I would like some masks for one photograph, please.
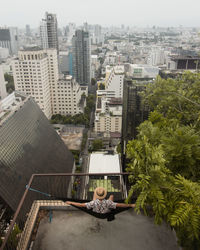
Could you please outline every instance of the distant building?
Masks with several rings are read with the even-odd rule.
[[[19,48],[18,35],[18,29],[13,27],[9,27],[11,28],[0,28],[0,47],[8,49],[11,56],[12,55],[17,54]]]
[[[31,34],[30,24],[29,26],[27,23],[26,28],[26,36],[30,36]]]
[[[74,171],[74,161],[71,153],[64,144],[52,126],[50,125],[48,120],[33,99],[17,92],[14,92],[3,100],[1,103],[0,120],[0,197],[15,211],[25,190],[25,188],[32,174],[37,173],[62,173],[67,172],[69,173]],[[48,178],[44,181],[37,183],[38,190],[42,190],[49,180]],[[60,182],[54,182],[52,193],[56,193]],[[69,183],[65,178],[65,182],[63,184],[67,193]],[[30,201],[30,206],[32,203],[33,197]]]
[[[115,97],[118,98],[122,98],[123,96],[123,85],[125,70],[124,72],[124,67],[123,65],[120,65],[112,67],[108,66],[106,68],[106,72],[105,89],[107,91],[114,91],[115,93]]]
[[[144,64],[130,64],[129,67],[129,71],[128,69],[127,75],[134,79],[138,79],[151,80],[155,79],[158,76],[159,72],[159,68],[155,66],[151,66]]]
[[[3,61],[9,57],[9,49],[8,48],[4,48],[0,47],[0,61]]]
[[[67,51],[60,51],[59,54],[59,69],[61,73],[65,75],[69,75],[73,76],[73,57],[71,52]]]
[[[153,48],[150,53],[147,61],[148,65],[156,66],[161,65],[163,65],[165,62],[165,54],[164,49],[158,48]]]
[[[7,95],[6,88],[6,84],[3,71],[3,68],[0,64],[0,100],[4,99]]]
[[[120,98],[109,98],[106,96],[101,96],[97,95],[96,111],[95,116],[95,132],[120,133],[121,133],[122,117],[122,99]]]
[[[200,68],[200,56],[195,56],[185,55],[187,56],[181,55],[173,55],[175,56],[171,56],[170,58],[172,62],[169,62],[174,64],[174,70],[199,70]],[[167,67],[170,68],[170,66]]]
[[[17,90],[29,96],[29,95],[33,97],[47,117],[47,118],[51,118],[52,114],[60,114],[64,115],[68,114],[75,115],[73,114],[83,113],[84,108],[86,100],[82,98],[82,94],[87,92],[87,90],[83,90],[79,84],[70,76],[58,75],[58,61],[57,52],[55,49],[51,49],[43,50],[37,47],[33,47],[31,48],[27,48],[19,52],[19,56],[13,62],[13,73],[15,86],[16,90]]]
[[[30,95],[33,97],[47,117],[50,118],[53,113],[52,101],[54,97],[52,91],[52,90],[56,89],[58,78],[58,70],[57,51],[54,49],[43,50],[37,47],[29,48],[23,50],[19,52],[18,58],[13,61],[13,73],[15,86],[16,90],[20,91],[28,96]]]
[[[58,80],[57,89],[57,93],[58,94],[53,97],[53,114],[57,114],[68,115],[66,114],[73,115],[85,112],[84,111],[84,107],[86,106],[86,98],[83,98],[82,95],[83,93],[87,93],[84,95],[87,96],[88,94],[86,89],[86,92],[81,88],[80,84],[79,84],[72,78],[73,77],[69,75],[63,77]]]
[[[100,65],[99,61],[98,60],[98,56],[96,55],[91,55],[91,78],[96,78],[96,72],[98,69]]]
[[[52,48],[56,49],[58,54],[59,49],[58,40],[57,20],[57,18],[55,14],[53,14],[46,12],[45,15],[45,19],[42,20],[40,27],[41,47],[42,46],[43,49]]]
[[[73,53],[73,71],[74,77],[79,84],[85,84],[89,85],[91,80],[91,65],[90,58],[91,54],[90,47],[90,42],[89,33],[82,30],[76,30],[75,34],[72,39]]]
[[[92,43],[95,44],[103,44],[104,42],[104,35],[102,33],[102,29],[100,25],[94,25],[94,32],[92,36]]]

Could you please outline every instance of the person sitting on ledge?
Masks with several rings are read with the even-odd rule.
[[[69,201],[66,202],[66,204],[81,207],[85,207],[88,209],[93,209],[93,212],[104,214],[111,212],[111,209],[116,209],[117,207],[124,208],[132,207],[133,209],[135,206],[135,204],[116,203],[113,201],[114,197],[113,195],[110,195],[109,199],[106,200],[105,198],[107,194],[107,190],[102,187],[97,187],[94,191],[93,200],[87,203],[81,203]]]

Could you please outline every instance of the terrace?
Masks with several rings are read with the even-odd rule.
[[[118,192],[119,196],[114,200],[126,197],[127,191],[121,180],[126,181],[129,173],[82,173],[72,174],[68,173],[52,174],[33,174],[26,188],[2,245],[0,250],[29,249],[44,249],[42,250],[65,249],[97,249],[122,249],[124,250],[133,248],[137,250],[158,250],[162,249],[167,250],[173,250],[178,249],[175,233],[169,227],[164,224],[160,226],[155,225],[153,219],[145,216],[143,214],[137,215],[132,208],[116,214],[115,219],[109,222],[105,219],[98,218],[90,214],[83,209],[79,209],[73,206],[70,206],[65,203],[66,200],[76,200],[84,202],[88,200],[89,194],[94,188],[94,186],[103,185],[111,192]],[[37,189],[37,185],[42,182],[44,184],[40,190]],[[17,235],[14,231],[17,226],[19,229]],[[91,181],[87,183],[88,178]],[[75,186],[74,183],[79,184]]]

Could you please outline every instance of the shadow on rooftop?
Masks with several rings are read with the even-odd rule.
[[[175,250],[179,249],[177,244],[175,235],[171,230],[171,229],[164,224],[160,226],[154,224],[153,218],[151,218],[141,215],[137,215],[132,208],[115,216],[116,220],[109,222],[106,220],[98,219],[77,209],[73,208],[66,211],[53,211],[53,217],[51,223],[50,223],[48,218],[44,218],[40,223],[34,244],[32,249],[35,250],[41,249],[46,250],[56,250],[54,249],[62,250],[66,249],[71,250],[103,250],[101,249],[110,250],[128,250],[132,249],[137,250]]]

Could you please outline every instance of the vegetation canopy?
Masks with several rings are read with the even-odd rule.
[[[200,181],[200,88],[200,74],[185,72],[183,76],[175,80],[171,79],[164,80],[158,77],[154,84],[149,84],[146,89],[142,94],[144,102],[148,104],[151,110],[148,120],[142,123],[138,128],[138,134],[135,140],[129,141],[126,154],[129,160],[127,168],[133,174],[128,178],[132,185],[128,197],[127,202],[132,199],[133,194],[137,196],[136,207],[136,211],[140,212],[142,208],[147,215],[153,212],[155,218],[155,222],[159,224],[164,221],[175,229],[180,245],[185,249],[200,249]]]

